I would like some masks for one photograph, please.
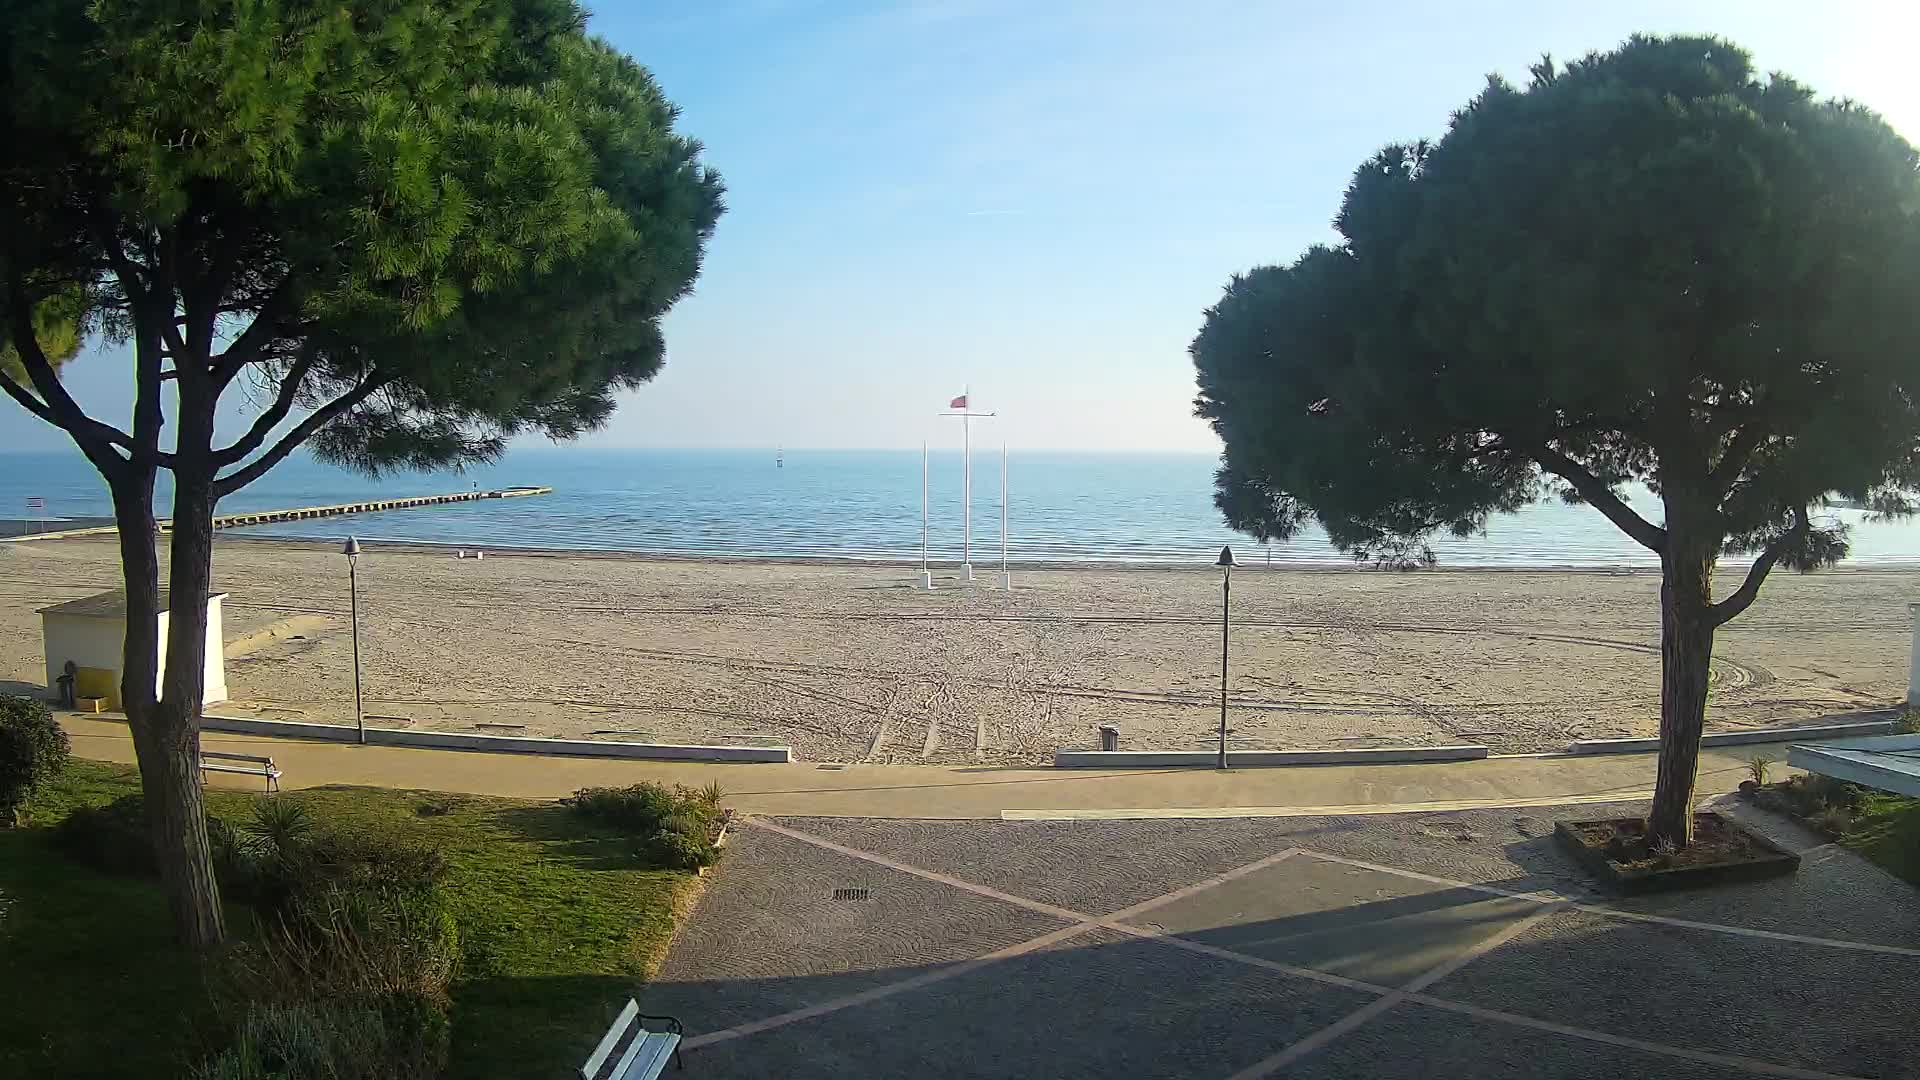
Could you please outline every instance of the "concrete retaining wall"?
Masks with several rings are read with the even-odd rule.
[[[451,750],[527,753],[653,760],[765,763],[790,763],[790,747],[718,746],[640,743],[468,734],[370,727],[366,729],[367,744]],[[356,728],[335,725],[243,718],[205,716],[201,725],[207,730],[276,737],[302,738],[351,743],[357,740]]]
[[[1330,764],[1359,764],[1475,760],[1489,757],[1489,748],[1481,745],[1457,745],[1453,746],[1316,750],[1228,750],[1228,765],[1246,767]],[[1060,749],[1055,752],[1054,765],[1058,768],[1117,768],[1212,767],[1218,764],[1218,751],[1138,750],[1132,751],[1107,751]]]
[[[1795,742],[1807,739],[1891,734],[1898,732],[1899,722],[1893,720],[1828,725],[1757,729],[1742,731],[1704,734],[1701,741],[1704,747],[1747,744]],[[1568,753],[1576,754],[1595,754],[1656,751],[1659,747],[1659,738],[1629,738],[1582,740],[1571,743]]]

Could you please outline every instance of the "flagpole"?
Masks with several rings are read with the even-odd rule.
[[[963,421],[963,560],[964,581],[970,582],[976,579],[971,561],[971,508],[972,500],[971,419],[977,416],[985,418],[996,416],[993,412],[977,412],[972,411],[970,386],[961,397],[955,398],[949,405],[949,410],[941,415],[960,416]]]
[[[1007,591],[1011,590],[1010,572],[1008,566],[1008,507],[1009,503],[1008,484],[1008,451],[1007,444],[1003,442],[1001,486],[1002,490],[1000,531],[1001,535],[1002,561],[1001,587]]]
[[[972,581],[974,576],[971,560],[971,464],[970,441],[971,397],[969,385],[963,394],[966,406],[962,413],[963,421],[963,453],[964,459],[963,482],[963,515],[964,527],[963,550],[963,567],[965,580]]]
[[[930,590],[932,585],[928,563],[929,553],[929,530],[930,526],[929,501],[930,471],[928,444],[923,440],[923,528],[921,568],[921,587]]]

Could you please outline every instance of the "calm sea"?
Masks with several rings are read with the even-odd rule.
[[[511,453],[499,464],[458,473],[403,474],[371,480],[296,455],[220,507],[226,513],[523,484],[552,486],[554,495],[295,522],[241,530],[248,535],[334,539],[351,532],[364,540],[703,555],[918,560],[921,540],[921,461],[919,451],[786,451],[780,468],[772,450],[604,450],[545,448]],[[1265,561],[1269,550],[1224,528],[1210,500],[1214,457],[1203,454],[1022,452],[1011,454],[1008,547],[1011,560],[1180,563],[1211,560],[1221,544],[1234,543],[1243,563]],[[1487,536],[1434,543],[1444,566],[1649,566],[1655,561],[1592,510],[1553,502],[1495,520]],[[29,497],[42,497],[51,520],[81,519],[110,513],[105,489],[83,458],[64,454],[0,454],[0,531],[21,531]],[[957,563],[963,545],[961,454],[935,452],[931,466],[932,558]],[[1842,510],[1836,516],[1855,525],[1853,563],[1920,563],[1920,523],[1862,523],[1860,513]],[[975,456],[973,536],[975,565],[992,565],[1000,559],[1000,459],[983,451]],[[1271,547],[1272,562],[1340,565],[1347,561],[1316,533]],[[1651,516],[1659,508],[1645,495],[1635,501]]]

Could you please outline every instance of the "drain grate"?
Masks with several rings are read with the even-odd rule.
[[[871,890],[867,888],[840,888],[834,890],[833,897],[834,901],[865,901],[871,899]]]

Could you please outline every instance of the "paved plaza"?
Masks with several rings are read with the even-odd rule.
[[[1920,893],[1854,856],[1762,814],[1743,817],[1806,857],[1795,878],[1634,899],[1600,898],[1550,838],[1554,818],[1612,816],[1642,807],[1593,805],[1405,815],[1204,820],[965,821],[766,817],[748,819],[657,979],[641,993],[643,1010],[685,1020],[689,1077],[1427,1077],[1920,1077]]]

